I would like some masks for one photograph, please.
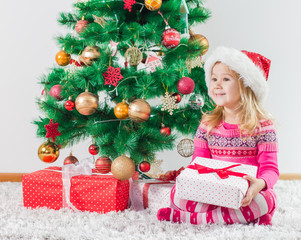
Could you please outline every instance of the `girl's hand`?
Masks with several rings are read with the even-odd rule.
[[[266,187],[266,184],[264,180],[262,179],[258,179],[254,177],[247,175],[243,177],[244,179],[249,180],[250,184],[250,185],[245,196],[242,200],[242,205],[240,206],[244,207],[249,205],[253,199],[260,191]]]

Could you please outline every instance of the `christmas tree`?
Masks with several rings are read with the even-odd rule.
[[[176,139],[193,138],[203,113],[212,109],[207,92],[201,60],[201,56],[206,53],[209,45],[207,39],[200,34],[195,34],[190,30],[191,26],[204,22],[210,15],[209,11],[203,7],[200,0],[123,0],[88,0],[75,3],[72,13],[61,13],[58,22],[68,28],[68,34],[56,37],[60,50],[56,55],[56,64],[49,74],[43,76],[40,81],[44,89],[42,98],[38,99],[38,104],[43,113],[34,123],[38,126],[37,137],[50,138],[39,148],[39,157],[45,162],[52,162],[56,160],[59,152],[58,147],[69,147],[85,139],[91,139],[90,153],[94,155],[106,156],[113,160],[125,154],[132,159],[136,166],[145,161],[150,162],[154,160],[156,152],[174,149]],[[189,156],[193,150],[185,148],[193,147],[193,141],[187,139],[188,146],[178,144],[178,150],[181,155]],[[52,151],[52,155],[46,154],[48,147]],[[104,96],[104,100],[99,101],[99,96]]]

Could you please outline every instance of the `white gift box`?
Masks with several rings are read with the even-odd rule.
[[[139,211],[146,209],[150,209],[152,211],[157,211],[161,208],[170,207],[170,196],[171,190],[175,183],[171,181],[164,181],[153,179],[147,179],[143,180],[137,180],[132,182],[130,195],[131,201],[131,206],[134,210]]]
[[[231,174],[241,173],[256,177],[257,173],[257,167],[249,165],[242,164],[226,170],[219,171],[219,169],[225,168],[234,165],[239,165],[236,163],[198,157],[187,167],[183,170],[176,180],[176,195],[181,199],[185,199],[229,208],[238,209],[241,205],[241,201],[245,195],[249,186],[249,182],[241,177],[237,176],[232,176]],[[206,173],[201,173],[197,170],[189,168],[191,166],[198,166],[194,164],[201,165],[200,172],[204,172]],[[230,174],[227,178],[227,173],[228,171]],[[224,179],[219,176],[225,177]]]

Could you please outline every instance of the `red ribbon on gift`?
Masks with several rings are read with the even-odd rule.
[[[145,183],[145,185],[143,187],[143,205],[144,209],[148,208],[148,193],[150,185],[155,184],[167,184],[171,182],[169,181],[161,181],[159,182]]]
[[[214,172],[218,174],[218,176],[222,179],[226,179],[230,176],[229,175],[233,176],[242,177],[246,175],[248,175],[247,174],[236,172],[235,172],[228,170],[228,169],[236,167],[241,165],[242,164],[237,164],[229,166],[224,168],[218,169],[211,168],[201,165],[194,163],[194,165],[189,165],[187,168],[193,169],[198,171],[199,174],[205,174]]]

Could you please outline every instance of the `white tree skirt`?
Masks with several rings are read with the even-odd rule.
[[[188,224],[175,224],[168,222],[159,222],[156,217],[156,213],[147,211],[137,212],[129,210],[120,213],[96,214],[98,213],[81,212],[77,213],[67,209],[63,209],[59,211],[44,209],[46,208],[31,210],[23,207],[22,196],[22,188],[21,183],[0,183],[0,240],[11,239],[11,240],[24,239],[45,239],[49,240],[54,239],[86,240],[91,239],[102,239],[106,240],[110,239],[137,240],[142,239],[146,240],[157,239],[188,239],[245,239],[301,239],[301,181],[279,181],[275,188],[278,198],[278,209],[275,214],[273,220],[273,226],[245,225],[238,224],[232,225],[205,225],[195,226]]]

